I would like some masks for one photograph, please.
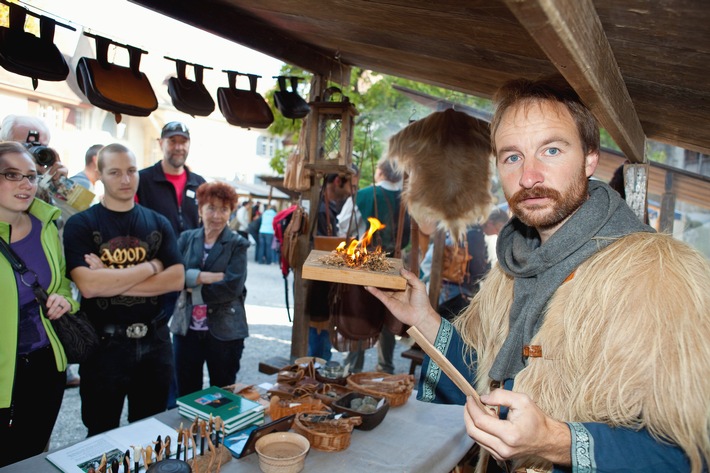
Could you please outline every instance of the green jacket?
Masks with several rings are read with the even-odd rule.
[[[18,334],[18,292],[14,272],[10,264],[4,256],[0,256],[0,408],[8,408],[11,404],[16,361]],[[29,213],[42,221],[41,242],[51,269],[52,277],[48,293],[59,293],[72,303],[71,313],[76,313],[80,304],[71,297],[70,281],[66,276],[65,260],[56,225],[52,222],[60,217],[60,210],[36,198],[29,208]],[[49,320],[42,316],[42,321],[53,349],[58,371],[65,371],[67,362],[63,348],[56,335]],[[10,224],[0,221],[0,237],[8,243],[10,234]]]

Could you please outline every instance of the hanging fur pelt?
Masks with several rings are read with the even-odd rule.
[[[467,225],[481,221],[487,217],[492,199],[490,192],[491,168],[491,148],[488,124],[465,113],[450,109],[434,113],[409,125],[390,138],[388,157],[399,165],[408,175],[404,190],[404,198],[411,216],[422,225],[435,225],[449,231],[454,238],[464,236]]]

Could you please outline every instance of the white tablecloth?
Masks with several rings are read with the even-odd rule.
[[[390,472],[423,473],[449,473],[474,443],[466,434],[463,419],[463,407],[425,403],[417,401],[414,393],[405,405],[390,409],[382,423],[371,431],[354,430],[350,447],[345,451],[330,453],[312,449],[307,456],[304,471],[309,473],[354,472],[386,473]],[[2,473],[38,472],[54,472],[58,471],[43,454],[1,469]],[[221,471],[225,473],[260,472],[257,455],[253,454],[242,459],[233,459],[223,465]],[[176,427],[186,420],[173,410],[154,416],[169,425]]]

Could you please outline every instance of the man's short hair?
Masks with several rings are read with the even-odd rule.
[[[396,168],[392,160],[388,159],[387,157],[383,157],[378,161],[377,165],[377,169],[379,169],[385,179],[386,180],[393,183],[396,183],[402,180],[402,175],[401,171]]]
[[[494,97],[496,108],[490,127],[491,135],[491,142],[494,152],[496,152],[495,134],[506,111],[516,105],[521,103],[525,106],[546,101],[556,102],[566,107],[576,124],[585,156],[600,149],[600,136],[598,124],[593,114],[582,102],[575,90],[561,76],[555,75],[534,81],[526,79],[520,79],[509,81],[498,90]]]
[[[130,149],[123,145],[119,143],[112,143],[101,148],[98,154],[97,166],[100,173],[101,171],[102,173],[105,157],[107,154],[118,153],[126,153],[132,156],[134,156]]]
[[[89,165],[89,164],[93,163],[93,157],[98,155],[99,151],[103,148],[103,145],[97,144],[95,144],[88,148],[88,149],[85,155],[85,165]]]

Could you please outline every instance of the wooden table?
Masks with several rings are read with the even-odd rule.
[[[354,430],[350,447],[343,452],[330,453],[311,450],[307,456],[304,471],[315,473],[336,471],[392,473],[396,472],[421,473],[449,473],[474,443],[465,432],[462,406],[430,404],[417,401],[414,393],[405,405],[390,409],[382,424],[370,431]],[[2,473],[59,472],[42,454],[1,469]],[[242,459],[233,459],[221,467],[224,473],[260,472],[257,455],[253,454]],[[175,409],[155,416],[158,420],[175,427],[186,420]]]

